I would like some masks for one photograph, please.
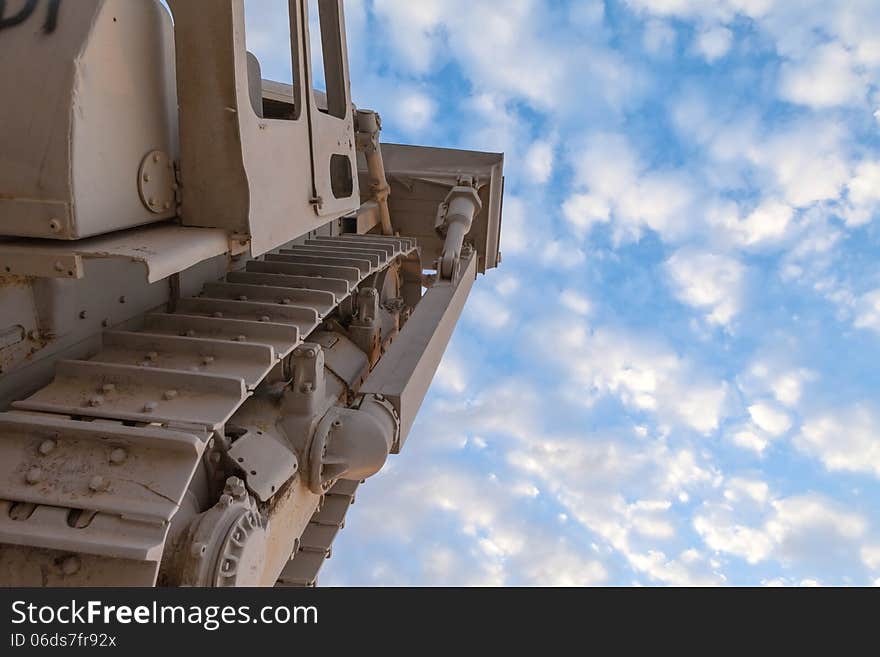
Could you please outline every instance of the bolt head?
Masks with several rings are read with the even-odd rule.
[[[90,479],[89,484],[89,489],[94,492],[102,492],[107,490],[109,483],[104,477],[99,475],[95,475]]]
[[[69,556],[62,561],[61,566],[62,573],[67,576],[71,576],[77,573],[81,567],[81,562],[78,556]]]
[[[207,545],[202,542],[194,542],[191,547],[191,554],[193,557],[200,558],[204,556],[207,552]]]
[[[146,358],[147,360],[152,361],[156,361],[158,358],[158,353],[154,351],[152,351],[147,353]]]
[[[243,335],[240,335],[236,337],[234,341],[238,342],[242,342],[242,343],[247,341],[247,337]]]
[[[236,498],[241,498],[245,496],[247,491],[245,484],[239,477],[230,477],[226,482],[225,493],[229,494]]]
[[[313,385],[310,383],[304,383],[300,388],[302,392],[307,394],[313,392]]]
[[[111,451],[110,458],[111,463],[118,465],[123,463],[127,458],[128,454],[126,450],[122,448],[117,448]]]
[[[60,232],[62,227],[61,222],[57,219],[51,219],[49,223],[49,227],[52,232]]]
[[[234,501],[232,496],[227,494],[222,494],[217,504],[221,507],[228,507],[232,505]]]
[[[144,405],[143,410],[144,413],[151,413],[155,411],[158,407],[158,404],[154,402],[149,402]]]
[[[54,451],[57,445],[54,440],[49,439],[42,442],[39,447],[39,451],[41,455],[45,456],[49,454]]]
[[[37,467],[32,467],[34,468],[29,469],[26,475],[26,482],[30,485],[34,485],[38,484],[44,480],[44,474],[41,468]]]
[[[168,390],[164,392],[163,397],[166,401],[170,401],[176,399],[179,393],[175,390]]]
[[[104,384],[101,389],[101,391],[105,394],[110,394],[114,392],[115,392],[116,388],[115,384],[109,383],[111,384]]]
[[[100,395],[96,395],[91,397],[88,401],[88,406],[93,407],[98,407],[102,405],[104,401],[104,397]]]
[[[205,365],[210,365],[214,363],[215,359],[213,356],[203,356],[202,359],[202,364]]]
[[[315,349],[307,349],[305,354],[307,358],[312,359],[316,357],[317,353]]]

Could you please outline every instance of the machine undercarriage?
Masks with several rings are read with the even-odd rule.
[[[477,275],[498,264],[503,160],[501,155],[381,144],[379,115],[355,108],[350,102],[341,0],[319,1],[325,66],[337,66],[323,93],[311,93],[307,1],[291,0],[292,46],[300,71],[292,88],[261,80],[256,59],[244,50],[242,0],[171,1],[175,24],[156,1],[84,0],[52,4],[53,29],[23,14],[14,29],[0,31],[0,78],[22,81],[21,95],[0,105],[0,544],[0,585],[30,586],[312,586],[362,482],[376,473],[403,445]],[[23,81],[26,74],[48,71],[62,90],[47,111],[31,116],[40,89]],[[125,87],[150,52],[161,53],[164,74],[145,85]],[[129,124],[126,105],[148,104],[152,119]],[[100,144],[87,138],[99,127],[110,134]],[[5,51],[31,55],[12,67]],[[107,123],[110,105],[120,118]],[[108,70],[104,58],[121,58]]]

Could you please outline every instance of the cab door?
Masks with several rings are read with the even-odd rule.
[[[339,216],[355,210],[360,206],[354,129],[342,0],[301,0],[306,37],[303,41],[303,60],[306,64],[307,99],[306,106],[310,130],[312,174],[314,192],[313,205],[318,216]]]

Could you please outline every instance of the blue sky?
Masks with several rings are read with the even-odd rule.
[[[364,487],[320,581],[324,585],[880,585],[880,262],[880,4],[873,0],[620,0],[599,1],[365,0],[346,2],[353,94],[358,104],[381,112],[388,141],[506,152],[503,267],[479,280],[404,454]],[[248,45],[262,58],[265,77],[285,78],[284,1],[248,0]]]

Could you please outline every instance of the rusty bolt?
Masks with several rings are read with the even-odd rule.
[[[39,447],[39,451],[41,455],[45,456],[49,454],[55,450],[57,443],[53,440],[50,439],[43,441]]]
[[[155,206],[156,203],[155,198],[151,197],[148,200],[148,204],[151,206]]]
[[[179,393],[175,390],[168,390],[164,392],[163,397],[166,401],[170,401],[176,399]]]
[[[26,478],[26,482],[30,485],[35,485],[40,483],[44,479],[44,474],[41,468],[37,467],[34,467],[27,471]]]
[[[151,177],[149,173],[144,173],[143,178],[144,182],[149,182],[151,181]]]
[[[94,492],[102,492],[107,490],[109,483],[102,475],[96,475],[92,477],[89,483],[89,489]]]
[[[128,454],[126,450],[122,448],[116,448],[111,451],[110,458],[111,463],[118,465],[123,463],[127,458]]]
[[[158,404],[155,402],[149,402],[144,405],[143,410],[144,413],[151,413],[155,411],[158,407]]]
[[[239,477],[231,477],[226,481],[225,492],[236,498],[242,498],[246,493],[246,487],[244,482]]]
[[[154,351],[153,351],[146,353],[146,360],[151,361],[156,361],[158,358],[158,353]]]
[[[61,562],[61,570],[64,575],[71,576],[75,574],[80,570],[81,562],[77,556],[68,556]]]

